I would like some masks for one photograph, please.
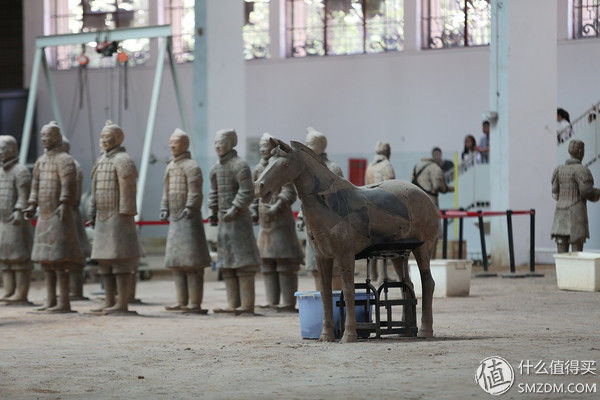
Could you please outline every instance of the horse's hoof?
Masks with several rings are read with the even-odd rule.
[[[425,330],[421,329],[420,331],[419,329],[418,336],[420,338],[432,338],[433,336],[433,330]]]
[[[358,336],[356,332],[350,334],[345,331],[343,336],[341,340],[341,343],[346,343],[357,342],[358,340]]]
[[[335,335],[332,333],[328,333],[322,332],[318,340],[320,342],[334,342],[335,340]]]

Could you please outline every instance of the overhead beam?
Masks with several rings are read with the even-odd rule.
[[[101,41],[105,42],[114,41],[121,41],[129,39],[154,38],[172,36],[172,30],[171,25],[159,25],[133,28],[126,28],[89,32],[73,34],[65,34],[36,37],[36,47],[39,48],[68,45],[76,45],[85,43]]]

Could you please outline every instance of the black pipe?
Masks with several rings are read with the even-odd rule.
[[[443,219],[443,240],[442,253],[442,257],[443,259],[447,259],[447,246],[448,226],[448,222],[447,218],[444,218]],[[441,211],[443,217],[444,217],[447,211],[443,210]]]
[[[514,248],[513,240],[512,219],[512,210],[507,210],[506,213],[507,219],[508,241],[509,246],[510,264],[510,271],[513,275],[516,271],[515,267]]]
[[[482,257],[483,265],[484,272],[488,272],[488,263],[486,245],[485,240],[484,223],[481,209],[477,212],[479,213],[478,220],[480,234],[481,246]]]
[[[531,209],[530,222],[530,272],[533,273],[535,272],[535,209]]]

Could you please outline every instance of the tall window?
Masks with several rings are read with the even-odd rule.
[[[149,24],[148,0],[45,0],[45,34],[64,34],[86,32],[111,29],[143,26]],[[96,42],[91,42],[83,46],[62,46],[50,48],[51,65],[59,69],[67,69],[78,66],[77,58],[84,50],[90,61],[88,66],[95,67],[113,65],[115,60],[104,58],[96,52]],[[130,39],[120,43],[121,47],[129,53],[129,62],[133,65],[143,64],[149,59],[149,39]],[[103,41],[100,36],[97,41]]]
[[[246,60],[266,58],[270,57],[270,41],[269,22],[270,14],[269,10],[270,6],[270,0],[246,0],[243,2],[244,8],[245,22],[243,28],[244,52],[244,56]]]
[[[600,0],[573,0],[573,35],[575,39],[594,37],[600,37]]]
[[[287,56],[294,57],[372,53],[402,50],[404,37],[403,26],[403,0],[286,0],[286,30]]]
[[[422,31],[423,37],[422,48],[429,49],[489,45],[490,41],[491,19],[490,0],[423,0],[422,5]]]
[[[194,5],[196,0],[162,0],[163,3],[161,23],[172,25],[173,35],[172,39],[174,56],[177,62],[184,62],[193,61],[194,57],[194,40],[195,18]]]

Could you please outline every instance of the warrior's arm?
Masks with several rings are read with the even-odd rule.
[[[133,216],[137,215],[136,197],[137,170],[133,161],[128,157],[120,160],[115,163],[119,188],[119,214],[129,216]]]
[[[559,184],[558,173],[558,169],[555,169],[552,176],[552,196],[554,200],[558,200],[560,187]]]
[[[39,186],[39,165],[37,161],[34,166],[31,187],[31,189],[29,197],[28,204],[34,207],[34,209],[37,205]]]
[[[23,210],[27,207],[28,199],[30,194],[31,180],[31,176],[27,168],[23,167],[17,171],[16,180],[17,200],[14,206],[14,210]]]
[[[58,162],[58,172],[61,185],[60,198],[59,197],[60,203],[71,206],[75,204],[75,200],[77,189],[77,174],[75,162],[71,157],[65,157]]]
[[[96,200],[95,196],[96,188],[96,169],[97,163],[93,169],[91,174],[90,195],[89,202],[88,215],[89,221],[93,224],[95,220],[96,216]]]
[[[575,174],[580,193],[583,198],[589,201],[595,202],[600,199],[600,189],[595,188],[593,187],[594,183],[593,177],[589,169],[586,168],[580,172]]]
[[[208,201],[208,207],[212,212],[213,215],[216,215],[218,211],[218,186],[216,172],[214,166],[209,173],[210,185],[210,189]]]
[[[186,207],[193,209],[200,209],[202,204],[203,198],[202,190],[203,182],[202,174],[201,170],[199,166],[196,165],[185,170],[186,173],[188,188]]]
[[[238,190],[235,197],[233,201],[233,206],[239,209],[244,209],[249,207],[252,202],[254,198],[254,188],[249,167],[247,165],[243,165],[238,168],[235,178],[238,184]]]
[[[256,197],[255,197],[250,206],[250,210],[253,217],[255,221],[257,221],[259,216],[259,204],[260,198]],[[254,170],[252,174],[252,180],[254,183],[257,179],[259,175],[259,169],[258,171],[259,166],[257,166]]]
[[[74,206],[79,209],[80,205],[83,187],[83,173],[80,166],[76,163],[76,186],[75,199]]]
[[[163,181],[163,193],[161,201],[160,210],[161,211],[168,211],[169,209],[168,194],[169,188],[169,166],[167,166],[165,173],[165,175]]]

